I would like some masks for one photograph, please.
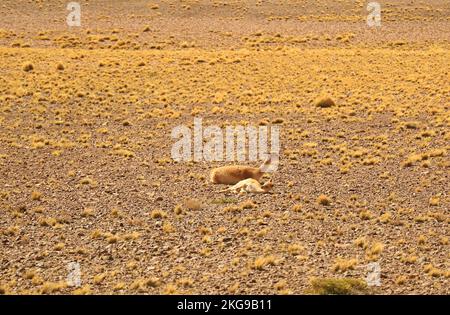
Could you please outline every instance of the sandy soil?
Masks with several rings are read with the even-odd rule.
[[[151,1],[82,1],[82,27],[67,27],[65,1],[41,1],[3,0],[0,9],[0,293],[15,294],[170,294],[175,293],[302,294],[311,292],[311,278],[343,278],[366,279],[368,263],[378,262],[381,269],[381,286],[368,288],[371,294],[449,294],[449,251],[450,49],[450,4],[446,1],[394,1],[383,7],[382,28],[367,28],[365,1]],[[172,128],[182,125],[192,126],[195,117],[202,118],[204,125],[276,125],[280,127],[281,154],[279,170],[273,175],[274,193],[269,195],[227,195],[218,192],[225,187],[208,183],[210,168],[230,164],[226,162],[176,162],[171,158]],[[67,286],[68,263],[80,263],[81,287]],[[330,97],[336,104],[326,109],[316,105],[317,98]]]

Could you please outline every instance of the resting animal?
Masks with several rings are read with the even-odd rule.
[[[251,178],[259,182],[261,178],[265,173],[269,172],[269,169],[274,161],[273,160],[275,156],[273,155],[267,159],[259,168],[247,166],[238,165],[226,166],[213,169],[210,174],[210,178],[211,182],[217,184],[221,184],[234,185],[243,180]]]
[[[235,193],[267,193],[273,188],[273,184],[271,180],[267,181],[266,183],[262,185],[256,180],[252,178],[248,178],[239,182],[236,184],[221,191],[219,192],[227,192],[229,191]]]

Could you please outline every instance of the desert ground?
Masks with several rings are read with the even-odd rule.
[[[2,0],[0,10],[0,294],[328,294],[335,284],[349,294],[449,294],[450,148],[450,2],[446,1],[382,1],[382,27],[367,27],[366,1],[315,1],[183,0],[81,1],[81,26],[67,26],[67,1]],[[209,173],[212,167],[234,164],[230,162],[174,161],[171,155],[173,127],[183,125],[191,127],[195,117],[202,118],[204,125],[228,126],[243,125],[279,127],[281,148],[279,170],[270,176],[274,184],[273,194],[227,194],[219,192],[224,186],[209,183]],[[380,264],[380,286],[365,286],[369,263]],[[67,282],[70,263],[78,263],[81,278],[78,286]],[[330,98],[333,102],[323,107],[320,98]],[[256,167],[260,161],[239,163]]]

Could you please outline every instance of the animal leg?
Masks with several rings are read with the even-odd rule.
[[[234,186],[230,186],[232,187],[227,187],[227,188],[220,191],[219,192],[223,193],[223,192],[227,193],[228,192],[234,192],[236,191],[236,187]]]

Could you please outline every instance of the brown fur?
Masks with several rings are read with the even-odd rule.
[[[258,168],[240,165],[228,166],[221,167],[213,169],[210,174],[210,178],[211,182],[217,184],[221,184],[234,185],[243,180],[250,178],[254,179],[259,182],[261,178],[265,173],[266,169],[271,165],[272,159],[276,156],[272,155]]]
[[[212,169],[210,178],[212,183],[219,184],[223,184],[232,185],[236,184],[242,180],[252,178],[258,181],[260,180],[264,173],[258,168],[246,166],[237,165],[235,166],[228,166]]]

